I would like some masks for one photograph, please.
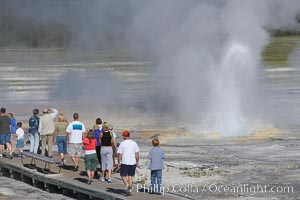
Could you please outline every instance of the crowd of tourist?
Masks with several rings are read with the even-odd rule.
[[[122,132],[123,140],[118,147],[116,141],[117,135],[113,130],[113,126],[106,122],[102,122],[101,118],[97,118],[92,129],[87,131],[84,123],[80,122],[78,113],[73,113],[73,122],[68,122],[63,114],[58,114],[57,110],[53,108],[47,108],[42,111],[43,115],[39,116],[39,109],[33,109],[33,114],[28,120],[29,127],[28,131],[30,144],[29,151],[38,154],[51,158],[53,157],[52,150],[53,143],[56,142],[62,167],[66,166],[66,155],[69,155],[74,165],[73,170],[76,173],[79,169],[79,158],[84,157],[86,170],[88,178],[87,184],[91,184],[96,176],[101,181],[112,182],[111,174],[119,171],[127,191],[130,195],[133,187],[133,178],[136,172],[136,168],[139,164],[139,148],[136,142],[130,139],[130,132],[126,130]],[[21,122],[17,122],[12,113],[5,114],[7,109],[1,107],[0,112],[0,158],[3,158],[3,146],[5,145],[7,152],[7,158],[13,159],[14,147],[14,137],[16,137],[16,148],[18,151],[18,156],[21,158],[24,146],[24,132]],[[149,169],[151,170],[151,193],[161,194],[162,169],[164,168],[163,161],[165,154],[159,147],[159,139],[152,139],[153,148],[150,151],[148,157],[150,161]],[[98,163],[100,166],[100,173],[98,176],[97,169]],[[118,164],[114,169],[116,157],[118,161]]]

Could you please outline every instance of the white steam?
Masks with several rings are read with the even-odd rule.
[[[253,125],[270,121],[264,116],[272,116],[272,113],[264,113],[264,107],[268,107],[268,98],[260,94],[260,85],[258,79],[261,74],[261,53],[269,38],[268,30],[281,28],[295,30],[300,28],[294,17],[300,12],[300,0],[294,0],[166,0],[124,0],[80,1],[68,2],[57,10],[51,0],[37,3],[33,10],[28,3],[26,7],[19,7],[20,3],[12,3],[10,13],[19,14],[19,18],[40,24],[41,29],[47,23],[54,22],[66,28],[70,34],[70,47],[80,46],[89,49],[125,49],[131,53],[155,62],[150,83],[152,90],[142,97],[136,94],[136,99],[126,104],[132,107],[143,104],[143,111],[148,114],[158,113],[162,116],[175,119],[184,123],[195,133],[218,132],[224,136],[248,134]],[[52,96],[59,97],[64,101],[70,101],[78,91],[85,91],[83,101],[98,104],[93,99],[99,98],[97,83],[91,82],[86,75],[73,74],[69,77],[63,76],[58,88],[52,92]],[[121,84],[105,76],[103,85],[114,85],[114,87],[105,87],[108,93],[112,90],[121,91]],[[113,95],[107,95],[105,102],[118,104],[122,102]],[[85,83],[77,82],[86,79]],[[143,103],[137,99],[144,99]]]
[[[150,100],[155,98],[156,106],[161,111],[165,109],[165,114],[169,114],[188,124],[191,131],[196,133],[217,132],[224,136],[235,136],[245,134],[249,134],[254,125],[270,122],[262,117],[266,115],[261,108],[266,107],[268,99],[260,94],[259,73],[261,66],[261,53],[269,38],[266,27],[287,27],[295,24],[295,16],[299,9],[295,9],[290,13],[285,9],[299,3],[294,1],[281,2],[277,1],[247,1],[231,0],[229,1],[174,1],[152,1],[145,6],[135,18],[134,27],[137,31],[138,37],[155,50],[160,64],[153,78],[155,89],[155,95]],[[284,16],[285,20],[274,21]],[[273,16],[274,11],[281,13]]]

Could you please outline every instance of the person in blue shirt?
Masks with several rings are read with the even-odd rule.
[[[96,120],[96,124],[93,126],[94,136],[96,140],[97,144],[96,142],[96,153],[98,161],[100,165],[100,169],[101,167],[101,154],[100,156],[101,148],[101,143],[99,139],[100,134],[102,130],[102,122],[101,118],[97,118]],[[97,172],[96,170],[95,177],[97,177]],[[101,170],[100,171],[101,173]]]
[[[13,113],[8,113],[8,117],[10,118],[11,126],[11,132],[10,130],[11,134],[10,141],[12,149],[12,152],[14,152],[14,146],[13,139],[13,135],[16,134],[16,129],[18,128],[17,125],[16,119],[14,117]]]
[[[164,159],[165,159],[165,155],[163,151],[159,146],[159,140],[157,139],[153,139],[152,142],[153,147],[150,151],[148,157],[148,158],[150,161],[149,169],[151,170],[151,187],[150,194],[155,194],[153,193],[160,194],[161,194],[162,173],[162,171],[164,168],[163,158]]]

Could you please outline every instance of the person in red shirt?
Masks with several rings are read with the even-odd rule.
[[[96,139],[94,138],[94,134],[93,130],[89,130],[88,134],[87,135],[84,139],[83,141],[83,145],[85,149],[85,164],[87,172],[88,177],[88,181],[87,184],[91,184],[94,176],[94,174],[97,169],[97,164],[96,145]]]

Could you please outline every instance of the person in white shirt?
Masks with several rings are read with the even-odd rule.
[[[78,171],[79,167],[79,157],[83,156],[82,155],[82,145],[83,139],[86,135],[85,136],[86,130],[85,125],[81,122],[79,120],[79,115],[78,113],[74,113],[73,116],[74,121],[69,124],[66,130],[67,134],[67,150],[74,164],[74,170],[75,172]]]
[[[17,127],[16,133],[17,141],[16,148],[18,149],[19,153],[19,157],[21,157],[21,155],[22,157],[21,152],[23,152],[24,144],[24,130],[22,128],[22,124],[23,123],[19,122],[17,124],[18,129]]]
[[[123,137],[124,141],[121,142],[118,149],[117,154],[118,152],[118,168],[120,168],[120,174],[122,178],[123,182],[126,186],[126,191],[129,195],[131,193],[133,185],[133,181],[132,178],[135,174],[136,168],[138,166],[139,158],[139,148],[136,142],[130,139],[130,132],[126,130],[124,131],[123,132]],[[127,178],[128,175],[128,180]]]

